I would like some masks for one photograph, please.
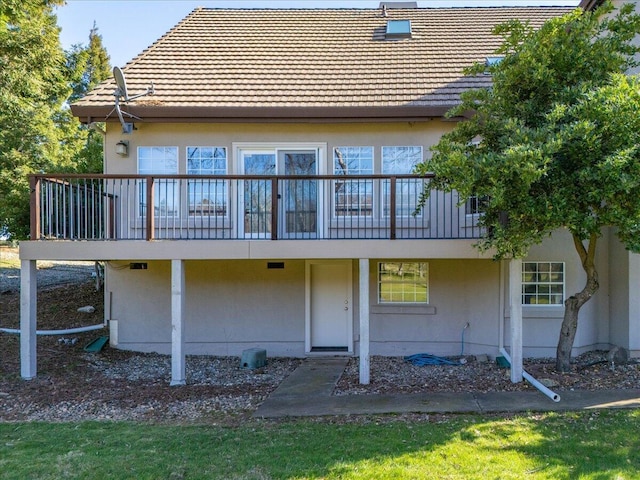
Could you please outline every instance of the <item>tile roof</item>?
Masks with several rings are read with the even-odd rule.
[[[500,38],[491,34],[493,25],[515,18],[540,26],[547,19],[567,13],[571,8],[551,7],[485,7],[481,8],[411,9],[388,9],[386,18],[380,9],[222,9],[198,8],[123,68],[130,95],[144,91],[153,81],[156,94],[131,101],[124,109],[148,121],[188,120],[198,118],[204,121],[238,118],[420,117],[440,115],[456,103],[460,92],[466,89],[489,85],[489,76],[464,77],[463,68],[490,56],[500,44]],[[84,121],[101,121],[113,109],[115,84],[112,79],[103,83],[72,106],[72,111]],[[410,19],[412,27],[412,38],[384,39],[388,19]]]

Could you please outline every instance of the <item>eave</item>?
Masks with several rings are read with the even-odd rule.
[[[293,107],[234,107],[224,106],[220,107],[206,106],[142,106],[128,105],[122,109],[127,119],[126,112],[140,119],[133,122],[152,123],[224,123],[255,122],[260,123],[283,122],[304,122],[308,123],[325,121],[340,122],[387,121],[416,121],[442,117],[455,105],[451,105],[425,106],[404,105],[400,106],[386,106],[342,107],[338,106],[318,107],[297,106]],[[119,121],[112,105],[103,105],[89,106],[71,105],[72,113],[83,123],[107,121]]]

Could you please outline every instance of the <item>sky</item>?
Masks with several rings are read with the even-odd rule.
[[[75,44],[87,44],[89,33],[95,21],[106,49],[110,56],[112,66],[123,66],[167,32],[196,7],[233,8],[377,8],[381,0],[177,0],[67,0],[65,5],[56,8],[62,46],[66,50]],[[449,7],[515,5],[553,5],[576,6],[580,0],[418,0],[418,7]]]

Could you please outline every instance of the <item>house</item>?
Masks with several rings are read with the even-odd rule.
[[[391,3],[377,9],[196,9],[115,75],[71,107],[83,123],[106,122],[104,176],[37,175],[32,178],[32,239],[22,243],[22,377],[36,376],[36,262],[43,259],[98,260],[106,262],[105,315],[113,348],[172,354],[172,385],[185,384],[184,358],[186,354],[239,355],[247,348],[265,348],[270,356],[359,355],[361,382],[368,384],[370,355],[396,356],[427,352],[435,355],[496,354],[508,348],[513,358],[512,381],[520,381],[522,358],[554,356],[566,294],[581,289],[585,277],[568,235],[562,232],[532,250],[524,261],[498,262],[472,247],[482,233],[477,225],[481,201],[458,205],[457,195],[434,192],[421,210],[415,209],[430,178],[411,175],[413,166],[429,155],[429,148],[456,123],[443,117],[465,89],[490,85],[490,75],[463,76],[462,68],[492,57],[501,40],[490,33],[493,26],[514,17],[538,25],[569,10],[555,7],[425,9]],[[603,232],[599,293],[582,310],[573,354],[620,344],[640,356],[640,301],[629,293],[640,285],[640,256],[628,254],[609,232]]]

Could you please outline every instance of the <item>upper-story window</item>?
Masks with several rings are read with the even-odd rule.
[[[169,174],[173,175],[178,173],[178,147],[143,146],[138,148],[138,173],[142,175],[163,174]],[[180,195],[178,182],[174,180],[159,179],[154,181],[154,213],[156,216],[171,217],[175,217],[179,215]],[[143,181],[139,190],[140,199],[139,203],[140,207],[139,215],[145,216],[147,207],[146,202],[146,182]]]
[[[408,174],[412,173],[416,165],[422,161],[422,146],[386,146],[382,148],[382,174]],[[398,216],[409,216],[413,214],[418,203],[419,197],[423,190],[423,182],[415,179],[397,179],[396,184],[396,210],[395,214]],[[390,200],[390,180],[385,180],[383,184],[383,216],[389,216]]]
[[[336,217],[357,216],[373,216],[373,179],[357,179],[351,180],[345,179],[345,181],[336,181],[335,187],[334,212]],[[370,175],[374,173],[373,158],[373,147],[335,147],[333,154],[333,174],[338,175]]]
[[[483,214],[486,210],[487,205],[489,201],[489,197],[485,196],[471,195],[465,204],[465,213],[468,215],[479,215]]]
[[[189,179],[188,184],[188,200],[189,216],[216,216],[227,217],[229,204],[228,193],[228,181],[219,179],[203,178],[201,179]],[[198,147],[187,147],[187,175],[227,175],[227,152],[225,147],[205,146]]]

